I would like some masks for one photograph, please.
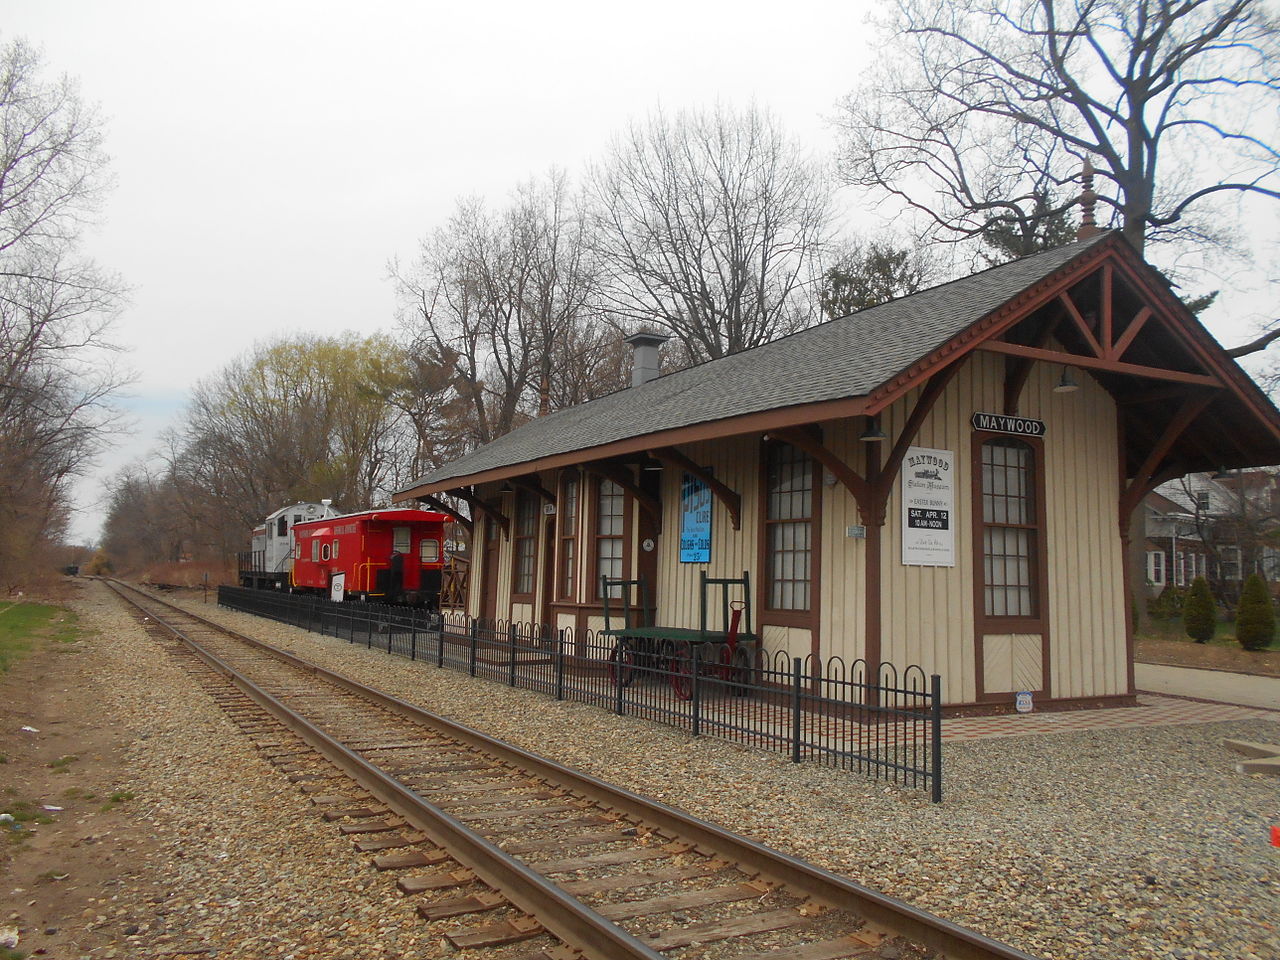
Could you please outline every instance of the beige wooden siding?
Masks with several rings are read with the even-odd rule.
[[[738,437],[687,445],[678,448],[698,465],[710,468],[716,478],[740,494],[742,499],[741,530],[734,530],[727,510],[718,498],[713,498],[710,564],[680,563],[679,556],[681,512],[680,496],[681,470],[669,467],[662,472],[663,525],[658,547],[658,617],[661,624],[680,627],[698,627],[700,596],[700,571],[717,578],[740,577],[745,569],[750,573],[754,624],[758,629],[762,598],[762,579],[758,574],[757,533],[758,529],[759,441],[758,437]],[[712,612],[710,626],[718,627],[718,613]],[[711,593],[712,603],[716,604],[716,593]]]
[[[974,411],[1000,411],[1002,400],[1003,362],[980,354],[961,368],[945,390],[913,441],[914,446],[951,450],[955,456],[954,505],[955,567],[910,567],[902,565],[901,512],[901,481],[895,482],[889,503],[882,544],[882,660],[903,668],[912,664],[942,676],[944,702],[974,702],[977,693],[974,636],[972,550],[970,418]],[[882,427],[891,439],[899,435],[922,390],[916,388],[882,414]],[[887,442],[881,456],[887,456],[890,448]]]
[[[1045,440],[1050,636],[1051,697],[1060,698],[1127,694],[1128,681],[1122,547],[1118,524],[1119,448],[1114,401],[1083,369],[1074,371],[1081,389],[1060,395],[1051,391],[1062,372],[1058,365],[1037,364],[1027,388],[1029,397],[1038,399],[1038,406],[1028,405],[1027,414],[1048,421]]]
[[[822,487],[821,584],[819,631],[821,657],[839,656],[847,662],[865,657],[865,598],[866,540],[848,537],[848,527],[863,524],[853,495],[824,470]],[[865,471],[863,443],[857,439],[864,427],[861,420],[841,420],[822,424],[824,445],[861,474]]]
[[[1051,685],[1050,694],[1057,698],[1126,693],[1125,634],[1121,547],[1117,522],[1118,446],[1114,402],[1085,371],[1076,371],[1082,388],[1072,393],[1053,393],[1062,367],[1037,363],[1024,390],[1018,413],[1045,421],[1045,480]],[[882,659],[899,665],[916,664],[944,676],[944,700],[969,703],[976,698],[976,667],[974,649],[971,416],[975,411],[1003,412],[1003,358],[978,352],[963,365],[925,422],[912,445],[952,450],[956,459],[955,503],[956,567],[905,567],[901,561],[901,483],[894,485],[884,533],[883,626]],[[915,390],[884,412],[884,429],[892,438],[900,431],[920,392]]]

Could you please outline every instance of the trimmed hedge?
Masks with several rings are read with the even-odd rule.
[[[1216,614],[1214,602],[1207,581],[1202,577],[1195,577],[1182,605],[1182,615],[1186,634],[1198,643],[1204,643],[1213,637],[1216,627]]]
[[[1274,639],[1276,626],[1274,611],[1269,591],[1263,578],[1255,573],[1246,579],[1242,592],[1236,619],[1236,633],[1239,643],[1245,650],[1256,651],[1266,649]]]

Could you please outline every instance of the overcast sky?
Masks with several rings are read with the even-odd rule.
[[[499,201],[520,181],[557,165],[576,175],[626,122],[654,109],[758,101],[819,155],[830,155],[835,137],[825,122],[865,66],[868,2],[717,2],[567,3],[308,2],[0,0],[0,41],[22,35],[44,52],[47,77],[64,72],[78,79],[83,97],[101,106],[116,185],[87,249],[102,265],[121,274],[133,292],[115,334],[140,377],[126,401],[138,428],[104,457],[92,482],[83,485],[76,536],[96,539],[102,510],[93,500],[119,466],[154,449],[158,431],[174,422],[193,383],[268,336],[296,332],[391,331],[395,302],[385,272],[389,257],[412,257],[419,239],[447,217],[459,195],[477,193]],[[1265,308],[1255,298],[1214,308],[1207,325],[1228,345],[1244,339]],[[1257,291],[1258,273],[1234,281]],[[852,227],[879,227],[854,213]]]

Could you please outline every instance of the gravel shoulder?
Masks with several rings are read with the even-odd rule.
[[[1269,846],[1269,825],[1280,821],[1280,791],[1276,779],[1237,774],[1223,737],[1280,742],[1280,723],[1267,721],[1102,731],[948,744],[945,757],[947,799],[936,807],[919,794],[764,753],[521,691],[200,603],[197,593],[191,609],[481,730],[694,813],[1045,958],[1138,958],[1275,960],[1280,954],[1280,849]],[[114,723],[128,734],[119,786],[137,794],[121,811],[156,839],[95,914],[140,930],[83,956],[163,956],[182,944],[209,944],[225,957],[413,957],[435,955],[438,942],[415,939],[414,926],[367,892],[381,882],[339,837],[316,830],[310,805],[266,765],[175,662],[164,656],[101,585],[92,584],[75,608],[106,640],[85,653],[100,674],[94,695],[108,698]],[[167,894],[155,903],[152,880]]]

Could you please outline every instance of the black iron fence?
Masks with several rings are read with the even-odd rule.
[[[218,604],[399,655],[564,699],[594,704],[617,713],[666,723],[690,731],[789,754],[794,763],[809,760],[929,791],[934,802],[942,801],[941,678],[914,666],[901,670],[883,663],[875,677],[868,677],[864,661],[825,660],[726,644],[619,643],[590,631],[551,630],[535,624],[480,621],[457,612],[432,613],[412,608],[345,602],[224,586],[218,590]]]

